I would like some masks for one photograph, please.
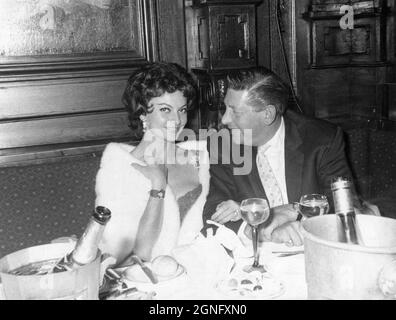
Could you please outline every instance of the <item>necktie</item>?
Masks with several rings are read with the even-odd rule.
[[[270,208],[278,206],[283,205],[283,200],[282,193],[277,180],[272,169],[265,153],[265,149],[259,148],[256,160],[259,174],[262,183],[267,196]]]

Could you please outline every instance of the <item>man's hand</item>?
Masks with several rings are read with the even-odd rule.
[[[297,220],[298,213],[295,209],[293,204],[287,204],[282,206],[274,207],[271,211],[271,216],[270,220],[268,224],[264,224],[260,230],[260,238],[272,240],[272,234],[274,230],[289,222],[293,222]]]
[[[293,221],[295,222],[290,222],[286,223],[279,227],[274,230],[271,235],[271,241],[278,243],[284,243],[288,246],[301,246],[303,243],[303,236],[301,232],[301,223],[298,221]]]
[[[217,206],[216,211],[211,218],[211,220],[221,224],[224,224],[230,221],[236,221],[240,219],[241,219],[240,212],[239,207],[240,209],[240,206],[237,202],[230,200],[221,203]]]
[[[279,206],[271,209],[271,213],[269,221],[266,222],[260,226],[259,231],[259,241],[263,242],[266,241],[273,241],[272,234],[274,230],[280,227],[289,222],[294,222],[298,216],[298,212],[294,208],[293,204],[288,204],[286,205]],[[245,234],[250,240],[252,236],[251,233],[251,227],[248,225],[245,230]]]

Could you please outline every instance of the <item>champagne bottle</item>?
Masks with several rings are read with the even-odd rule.
[[[82,236],[79,238],[73,251],[61,259],[56,265],[53,270],[54,273],[71,270],[87,264],[95,260],[98,252],[98,246],[100,241],[106,224],[111,217],[111,211],[103,206],[96,207],[88,224]]]
[[[352,181],[350,179],[342,177],[338,177],[332,181],[331,187],[333,195],[335,214],[339,220],[338,237],[339,241],[352,244],[362,244],[360,235],[359,237],[359,232],[356,221],[356,217],[354,207],[354,201],[352,189],[353,187]]]

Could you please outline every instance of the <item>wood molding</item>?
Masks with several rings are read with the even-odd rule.
[[[50,79],[31,81],[21,81],[3,84],[0,83],[0,114],[1,122],[6,121],[39,117],[49,117],[65,115],[69,114],[110,111],[117,110],[123,110],[124,107],[121,102],[121,98],[127,78],[130,72],[129,70],[128,74],[100,76],[88,78],[60,78],[55,81]]]
[[[193,1],[188,1],[191,5],[196,6],[218,5],[236,5],[241,4],[239,5],[254,4],[259,4],[263,1],[261,0],[191,0]]]
[[[68,161],[71,159],[81,159],[89,157],[100,157],[106,145],[115,140],[105,140],[93,142],[86,142],[70,144],[59,144],[48,146],[42,146],[23,148],[4,149],[0,150],[0,168],[5,167],[11,167],[34,165],[57,162]],[[123,142],[132,144],[137,143],[128,138],[126,139],[118,139],[117,142]]]
[[[83,114],[70,114],[63,116],[35,118],[3,122],[0,123],[0,148],[14,148],[54,144],[61,143],[69,143],[85,141],[91,141],[109,138],[121,138],[131,136],[131,131],[128,125],[127,115],[125,111],[116,111],[114,112],[99,112]]]

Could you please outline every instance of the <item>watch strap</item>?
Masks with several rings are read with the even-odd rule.
[[[151,190],[150,191],[150,197],[162,199],[164,199],[165,195],[165,191],[164,189],[158,190],[153,189]]]

